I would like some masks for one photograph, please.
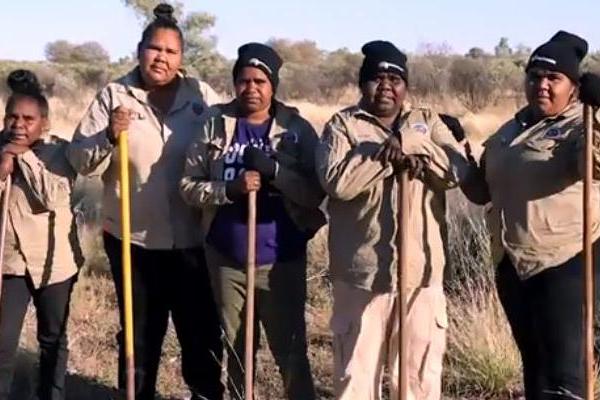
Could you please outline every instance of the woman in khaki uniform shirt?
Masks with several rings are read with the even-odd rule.
[[[221,333],[204,258],[200,213],[184,203],[179,194],[178,183],[182,173],[186,148],[200,127],[201,113],[218,97],[207,84],[186,76],[181,71],[184,46],[183,35],[173,16],[173,7],[163,4],[154,8],[156,19],[145,28],[138,46],[138,66],[126,75],[110,83],[100,91],[78,126],[68,151],[69,160],[79,173],[89,176],[101,176],[104,184],[103,212],[104,244],[115,283],[120,312],[123,317],[120,197],[118,137],[121,132],[128,130],[131,206],[131,239],[136,400],[153,400],[163,340],[171,316],[182,351],[181,367],[184,380],[192,393],[191,399],[221,399],[223,388],[220,382]],[[118,336],[119,346],[119,384],[123,389],[125,382],[125,362],[122,331]]]
[[[411,107],[405,100],[408,90],[409,72],[406,55],[389,41],[371,41],[362,47],[364,58],[359,72],[360,102],[337,112],[326,125],[316,153],[317,175],[328,196],[329,236],[329,265],[333,286],[333,309],[330,325],[333,332],[333,379],[336,400],[373,400],[381,398],[383,373],[386,367],[390,374],[390,398],[397,398],[399,383],[397,288],[397,217],[403,211],[398,209],[398,176],[407,166],[413,178],[406,188],[409,199],[408,215],[410,230],[405,243],[408,253],[407,282],[408,310],[406,319],[408,348],[408,398],[415,400],[437,400],[441,398],[442,365],[446,344],[447,317],[443,278],[446,261],[446,191],[456,187],[460,181],[460,171],[468,166],[460,146],[436,113],[427,108]]]
[[[18,70],[9,74],[8,83],[13,92],[7,103],[4,119],[4,126],[0,156],[0,185],[3,191],[8,174],[13,178],[10,195],[3,270],[2,296],[0,304],[0,400],[8,399],[13,373],[18,342],[29,300],[33,297],[37,318],[37,336],[40,347],[40,379],[37,395],[40,400],[59,400],[65,397],[64,386],[68,355],[66,334],[70,297],[78,269],[82,262],[75,223],[70,201],[71,190],[76,174],[65,157],[66,141],[44,134],[48,126],[48,103],[42,92],[36,77],[30,71]]]
[[[582,106],[578,99],[599,105],[600,88],[593,89],[590,85],[599,78],[580,80],[579,64],[587,52],[587,43],[577,36],[561,31],[533,52],[526,69],[525,89],[528,105],[487,141],[479,170],[464,187],[467,197],[481,204],[491,201],[495,222],[505,254],[497,269],[497,289],[522,357],[526,399],[582,399],[584,391],[583,341],[583,264],[582,259],[583,135]],[[598,238],[600,234],[600,214],[597,208],[593,210],[593,237],[596,242],[596,272],[600,264]],[[592,204],[597,206],[600,201],[600,186],[596,180],[592,189]],[[598,167],[600,153],[597,147],[594,151],[596,179],[600,178]],[[596,114],[596,141],[598,137],[598,114]]]

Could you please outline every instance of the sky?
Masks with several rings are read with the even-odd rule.
[[[409,52],[415,52],[422,43],[447,43],[456,53],[465,53],[472,47],[480,47],[491,53],[501,37],[507,37],[513,47],[521,43],[534,48],[545,41],[560,28],[580,35],[588,40],[591,49],[600,50],[600,0],[594,0],[452,0],[270,0],[183,0],[185,11],[205,11],[216,16],[216,25],[209,33],[218,38],[218,50],[229,58],[235,58],[237,48],[242,44],[251,41],[263,42],[273,37],[297,40],[309,39],[315,41],[321,49],[332,50],[345,47],[358,52],[363,43],[376,39],[390,40],[400,48]],[[0,47],[0,59],[25,60],[42,60],[46,43],[61,39],[76,43],[95,40],[108,50],[113,60],[133,54],[143,27],[131,9],[126,8],[120,0],[1,0],[2,4]]]

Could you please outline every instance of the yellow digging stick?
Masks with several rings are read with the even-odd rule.
[[[8,211],[10,194],[12,182],[11,175],[8,175],[5,182],[5,189],[3,194],[2,203],[0,229],[0,298],[1,300],[2,288],[3,269],[4,261],[5,243],[6,231],[8,216]]]
[[[253,369],[254,329],[254,312],[255,278],[256,248],[256,213],[257,191],[250,191],[248,199],[248,239],[246,281],[246,310],[245,333],[245,356],[244,360],[245,378],[245,400],[253,400],[253,381],[254,373]]]
[[[402,172],[398,180],[397,233],[396,240],[398,255],[397,276],[398,296],[397,300],[399,317],[398,346],[399,367],[398,400],[407,400],[408,376],[407,331],[406,333],[407,305],[408,301],[407,294],[408,249],[406,244],[408,235],[409,219],[408,172],[405,168]]]
[[[594,382],[595,378],[594,367],[594,335],[593,331],[594,317],[594,288],[595,284],[594,279],[594,264],[592,240],[592,228],[591,219],[592,213],[591,194],[593,178],[593,111],[591,106],[585,105],[584,111],[585,133],[585,165],[584,188],[583,204],[584,212],[584,225],[583,230],[585,271],[584,278],[584,289],[585,293],[584,308],[584,348],[585,370],[585,382],[586,386],[585,395],[586,400],[594,400]]]
[[[128,144],[128,134],[126,130],[119,134],[120,176],[121,204],[122,246],[122,270],[124,307],[126,372],[126,400],[135,400],[135,379],[133,315],[132,280],[131,257],[130,242],[131,244],[130,213],[130,194]]]

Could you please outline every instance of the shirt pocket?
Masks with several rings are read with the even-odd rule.
[[[528,140],[523,144],[527,149],[543,153],[548,152],[552,152],[557,146],[557,141],[554,139],[550,139],[542,137],[538,137],[533,139]]]
[[[529,139],[525,142],[525,146],[533,150],[544,152],[554,152],[559,147],[560,147],[566,143],[572,141],[571,136],[571,132],[567,129],[555,128],[549,128]]]
[[[338,366],[338,370],[343,371],[339,379],[349,375],[353,365],[356,361],[354,360],[355,344],[360,331],[360,316],[357,321],[347,310],[343,311],[334,312],[330,321],[330,328],[333,334],[333,348],[334,364]]]
[[[441,329],[447,329],[449,325],[447,310],[447,304],[445,295],[444,295],[443,291],[438,294],[436,302],[435,310],[434,311],[435,315],[435,319],[437,327]]]

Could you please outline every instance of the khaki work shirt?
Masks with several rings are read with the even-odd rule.
[[[357,106],[337,112],[327,124],[316,157],[318,177],[328,196],[330,268],[334,279],[340,279],[355,287],[376,292],[387,292],[396,290],[397,270],[397,250],[396,246],[398,187],[394,169],[372,158],[392,133],[373,116]],[[458,185],[459,177],[467,169],[467,162],[452,134],[434,112],[422,108],[412,109],[406,108],[401,116],[400,133],[404,153],[425,156],[428,162],[424,177],[409,182],[409,215],[410,225],[408,242],[409,256],[409,288],[442,284],[446,258],[445,191]]]
[[[521,278],[525,279],[551,267],[559,266],[583,250],[583,191],[582,170],[584,131],[581,104],[573,104],[556,117],[545,119],[529,127],[526,123],[527,108],[521,111],[486,142],[482,161],[493,207],[493,215],[496,219],[492,225],[496,227],[503,245]],[[600,182],[594,181],[592,191],[592,236],[595,241],[600,235]],[[596,112],[594,163],[594,179],[600,179],[600,161],[598,116]]]
[[[311,125],[294,109],[279,102],[274,102],[274,119],[268,135],[278,166],[272,185],[281,192],[286,210],[298,228],[306,232],[315,233],[325,222],[324,216],[318,208],[324,197],[324,193],[318,182],[315,172],[314,154],[318,139],[317,135]],[[185,171],[180,184],[181,194],[188,204],[203,209],[203,225],[205,233],[208,233],[218,207],[232,202],[226,195],[226,183],[223,178],[224,158],[234,137],[237,120],[236,101],[226,104],[220,104],[212,107],[207,111],[199,134],[189,147],[185,163]]]
[[[12,175],[12,184],[10,193],[3,273],[7,275],[25,276],[29,274],[36,288],[62,282],[74,276],[84,261],[79,244],[76,225],[71,203],[71,192],[76,176],[65,155],[68,142],[53,136],[46,136],[33,145],[31,150],[15,157],[15,169]],[[1,182],[2,190],[5,191],[5,182]]]
[[[134,116],[128,131],[131,205],[131,235],[132,243],[148,249],[179,249],[199,246],[202,242],[200,213],[184,203],[179,193],[178,184],[182,174],[186,150],[191,140],[201,128],[201,115],[211,103],[219,101],[219,96],[205,83],[191,78],[180,76],[180,85],[170,111],[164,116],[149,103],[147,91],[141,88],[138,68],[109,85],[100,91],[77,128],[68,152],[69,161],[80,174],[101,176],[104,184],[103,209],[104,229],[117,238],[121,237],[119,170],[120,166],[118,148],[109,142],[107,132],[111,110],[123,105],[132,110]]]

